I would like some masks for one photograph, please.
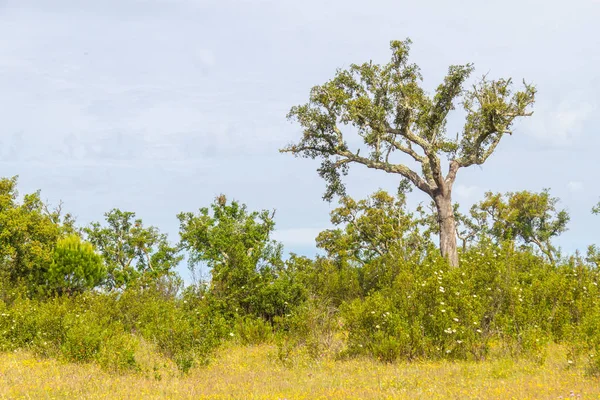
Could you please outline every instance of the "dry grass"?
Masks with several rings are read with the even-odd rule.
[[[276,350],[273,346],[264,345],[252,347],[225,347],[209,367],[193,369],[187,376],[181,376],[167,364],[135,374],[112,374],[102,371],[93,365],[64,364],[54,360],[38,359],[28,353],[16,353],[0,354],[0,398],[139,399],[168,398],[187,399],[308,399],[331,398],[348,399],[421,398],[425,399],[448,398],[466,399],[470,398],[513,399],[600,398],[600,380],[586,377],[580,367],[568,367],[565,355],[560,348],[553,350],[543,366],[527,361],[513,361],[509,359],[481,363],[459,362],[433,362],[387,365],[365,360],[311,362],[301,357],[293,366],[284,367],[276,359]],[[156,359],[148,362],[158,365]]]

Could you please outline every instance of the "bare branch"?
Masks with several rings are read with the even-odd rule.
[[[369,168],[382,170],[391,173],[399,174],[408,179],[420,189],[429,194],[433,193],[433,188],[417,173],[406,166],[401,164],[391,164],[373,160],[363,157],[346,150],[347,151],[341,151],[337,153],[339,156],[344,157],[350,162],[354,162],[362,164]]]
[[[404,125],[403,129],[399,129],[391,127],[389,123],[385,120],[385,128],[389,133],[403,137],[409,141],[418,145],[422,148],[425,153],[431,152],[431,146],[429,142],[425,139],[415,134],[408,128],[407,124]]]

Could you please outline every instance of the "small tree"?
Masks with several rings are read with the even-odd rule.
[[[472,214],[489,217],[491,221],[486,222],[488,231],[498,240],[520,240],[526,244],[534,244],[553,264],[555,260],[556,248],[552,245],[551,240],[567,230],[566,226],[570,218],[566,211],[557,209],[558,198],[550,197],[548,188],[540,193],[534,193],[527,191],[508,193],[504,196],[487,192],[484,200],[472,207]]]
[[[98,250],[102,254],[107,270],[106,284],[108,289],[119,289],[140,278],[155,280],[167,275],[171,274],[182,258],[177,247],[170,245],[166,234],[161,234],[157,227],[144,227],[141,219],[136,219],[134,212],[124,212],[118,209],[114,209],[105,214],[107,226],[103,226],[97,222],[92,223],[89,227],[83,228],[87,238]]]
[[[39,192],[24,195],[22,201],[18,200],[19,195],[17,189],[17,177],[0,179],[0,279],[11,284],[23,284],[27,286],[31,295],[41,289],[52,261],[53,251],[57,241],[61,236],[62,229],[59,221],[52,218],[45,212],[45,204],[41,201]]]
[[[96,253],[92,243],[82,241],[78,235],[74,234],[58,240],[53,256],[53,261],[49,269],[47,279],[48,289],[59,294],[70,294],[79,293],[95,287],[101,283],[106,276],[106,270],[103,264],[102,257]]]
[[[600,249],[595,245],[591,245],[588,247],[587,254],[587,261],[595,265],[600,268]],[[598,202],[592,209],[592,213],[598,215],[600,215],[600,202]]]
[[[367,198],[357,201],[347,196],[342,197],[340,206],[331,212],[331,222],[338,228],[322,231],[317,238],[317,246],[327,252],[328,260],[321,260],[317,274],[324,275],[331,271],[327,264],[333,262],[336,267],[333,275],[344,279],[341,285],[348,285],[347,292],[352,289],[352,275],[357,277],[363,294],[390,285],[409,264],[422,262],[427,253],[427,249],[432,243],[421,231],[418,220],[406,208],[405,197],[403,193],[393,196],[383,190],[379,190]]]
[[[513,93],[511,79],[488,80],[484,77],[468,91],[463,90],[464,83],[473,71],[471,64],[450,67],[443,83],[438,86],[434,96],[429,96],[420,86],[421,76],[418,66],[408,63],[410,41],[391,41],[392,59],[388,64],[380,65],[369,62],[338,71],[332,80],[311,90],[309,103],[292,108],[287,117],[300,123],[304,130],[301,140],[282,149],[297,156],[323,159],[318,172],[328,185],[324,197],[330,201],[334,195],[343,195],[345,191],[340,175],[347,175],[350,164],[356,164],[398,175],[409,181],[432,198],[436,206],[441,253],[454,266],[458,265],[455,222],[452,201],[452,188],[459,169],[482,164],[490,157],[505,134],[511,134],[513,122],[519,117],[532,115],[528,108],[534,101],[535,87],[524,83],[524,90]],[[447,118],[459,99],[466,113],[466,120],[461,134],[449,136],[446,129]],[[362,143],[352,149],[343,131],[344,127],[353,129]],[[394,159],[398,153],[403,155],[420,167],[420,171]],[[442,161],[445,157],[449,160],[448,172],[444,175]]]
[[[235,201],[228,204],[225,196],[220,195],[210,207],[201,208],[198,214],[188,212],[179,214],[181,243],[182,247],[189,251],[189,258],[192,268],[199,264],[205,264],[212,269],[209,293],[224,309],[232,313],[248,314],[260,316],[270,319],[275,315],[281,314],[285,307],[285,303],[295,303],[300,294],[299,289],[289,280],[281,279],[286,273],[282,259],[282,245],[271,238],[275,225],[272,212],[265,210],[258,212],[249,212],[246,206]]]
[[[338,259],[349,259],[356,262],[360,265],[364,265],[377,258],[385,256],[391,252],[405,257],[409,257],[414,254],[421,254],[428,243],[423,237],[418,228],[417,221],[406,209],[405,197],[402,193],[397,197],[392,196],[383,190],[379,190],[366,199],[357,201],[347,196],[341,198],[341,206],[331,211],[331,223],[342,228],[326,230],[320,233],[317,238],[318,247],[326,250],[329,256]]]

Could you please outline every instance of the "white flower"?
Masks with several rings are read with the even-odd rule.
[[[475,330],[479,333],[482,333],[481,329],[479,329]]]
[[[459,344],[460,344],[464,341],[460,340],[455,341]]]
[[[447,311],[444,309],[442,309],[441,312],[444,313]]]
[[[454,318],[453,319],[455,322],[459,322],[459,319],[458,318]]]
[[[439,289],[440,292],[444,293],[445,291],[444,287],[440,286]]]
[[[380,329],[380,326],[378,325],[376,325],[376,329]]]
[[[235,333],[231,332],[228,334],[232,337],[235,335],[233,334]]]

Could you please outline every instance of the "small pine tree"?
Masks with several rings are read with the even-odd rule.
[[[79,293],[92,288],[100,284],[106,278],[106,270],[102,261],[102,257],[96,252],[92,244],[88,242],[82,241],[78,235],[70,235],[58,241],[53,256],[53,261],[49,269],[47,282],[49,290],[60,295]]]

